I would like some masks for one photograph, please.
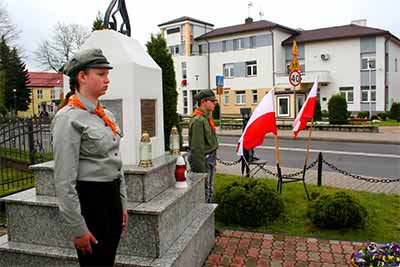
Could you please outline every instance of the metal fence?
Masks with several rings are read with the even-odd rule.
[[[34,177],[32,172],[29,168],[30,165],[52,160],[52,138],[50,128],[50,120],[46,118],[0,118],[0,197],[14,192],[34,186]]]

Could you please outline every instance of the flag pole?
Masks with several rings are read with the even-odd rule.
[[[280,194],[282,191],[282,178],[280,164],[279,144],[278,136],[274,134],[275,148],[276,161],[277,169],[278,179],[277,190]]]
[[[309,152],[311,140],[311,137],[313,128],[314,118],[312,118],[308,136],[307,145],[305,161],[303,170],[303,174],[302,178],[304,187],[306,192],[307,198],[309,201],[310,199],[305,183],[305,177],[308,160],[309,156]]]

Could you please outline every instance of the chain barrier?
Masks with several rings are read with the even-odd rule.
[[[218,162],[226,166],[233,166],[238,164],[241,162],[241,158],[235,161],[224,161],[217,157],[216,159],[217,161]],[[300,171],[293,173],[285,175],[282,175],[282,178],[292,178],[296,176],[301,175],[303,174],[303,170],[300,170]],[[265,166],[263,166],[263,170],[267,173],[273,176],[278,177],[278,175],[277,173],[272,171]],[[317,159],[314,161],[306,167],[306,170],[308,170],[312,168],[318,163],[318,159]]]
[[[217,162],[218,162],[226,166],[233,166],[239,164],[241,162],[241,158],[238,159],[238,160],[230,162],[231,161],[224,161],[220,159],[218,157],[216,158]]]
[[[342,174],[350,177],[354,179],[360,180],[372,183],[385,183],[400,182],[400,178],[391,179],[389,178],[381,179],[377,178],[365,177],[358,175],[351,174],[350,172],[338,168],[332,164],[323,159],[323,163],[333,170],[334,170]]]

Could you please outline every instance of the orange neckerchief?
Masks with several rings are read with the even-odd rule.
[[[216,133],[215,123],[214,122],[211,115],[210,117],[209,115],[208,121],[210,126],[213,133]],[[192,118],[198,115],[203,116],[201,117],[205,117],[205,115],[201,110],[197,108],[193,113],[191,116]]]
[[[103,107],[99,104],[93,112],[93,114],[95,114],[101,118],[105,123],[106,125],[112,129],[114,136],[115,136],[117,132],[117,128],[113,121],[105,114]],[[86,108],[76,95],[72,95],[68,100],[68,105],[72,105],[82,109],[86,110]]]

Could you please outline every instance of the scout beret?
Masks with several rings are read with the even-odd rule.
[[[204,99],[207,100],[216,100],[215,95],[213,91],[209,89],[206,89],[202,90],[195,95],[194,98],[196,100],[199,102]]]
[[[104,55],[101,49],[86,49],[78,52],[62,67],[61,71],[65,74],[71,77],[71,76],[75,75],[78,71],[88,68],[100,68],[111,69],[113,68],[108,61]]]

